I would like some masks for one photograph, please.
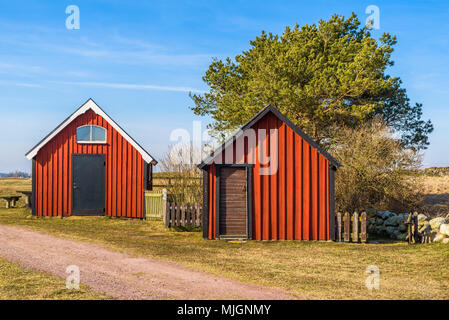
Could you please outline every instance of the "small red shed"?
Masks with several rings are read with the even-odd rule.
[[[91,99],[89,99],[26,154],[27,159],[32,160],[32,211],[35,216],[105,215],[116,217],[145,218],[145,200],[144,193],[146,189],[151,189],[152,175],[152,167],[157,164],[156,160],[134,140]]]
[[[227,238],[240,238],[260,240],[334,240],[334,171],[341,165],[314,141],[275,108],[269,105],[257,114],[232,137],[199,165],[203,172],[203,237],[208,239]]]

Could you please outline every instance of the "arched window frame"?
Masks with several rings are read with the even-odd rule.
[[[76,129],[76,142],[79,144],[106,144],[107,142],[107,129],[100,126],[94,125],[83,125],[85,126],[81,126]],[[90,129],[90,140],[78,140],[78,130],[84,127],[89,127]],[[93,138],[93,127],[99,128],[103,130],[105,134],[104,135],[105,139],[103,140],[92,140]]]

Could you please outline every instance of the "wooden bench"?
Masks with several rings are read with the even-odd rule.
[[[32,207],[31,206],[32,201],[31,200],[32,195],[32,191],[16,191],[19,193],[24,194],[25,198],[25,203],[28,208]]]
[[[8,208],[15,207],[16,203],[21,197],[22,196],[2,196],[1,198],[5,200],[6,202],[6,208]]]

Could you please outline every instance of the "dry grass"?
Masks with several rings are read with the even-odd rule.
[[[68,290],[65,285],[65,279],[63,279],[40,272],[26,270],[14,263],[10,263],[0,258],[0,300],[30,300],[43,299],[60,300],[64,299],[71,300],[104,299],[108,298],[106,295],[94,293],[90,291],[84,286],[80,286],[80,290]]]
[[[428,212],[432,216],[445,216],[449,214],[449,176],[420,176],[419,178],[422,182],[423,189],[422,191],[425,197],[424,199],[423,206],[424,210]]]
[[[213,241],[203,240],[199,232],[177,232],[166,229],[160,221],[127,220],[111,218],[33,218],[26,209],[0,209],[0,224],[18,225],[62,237],[98,243],[120,251],[176,262],[214,274],[247,282],[278,287],[295,291],[306,296],[327,299],[447,299],[449,295],[449,245],[429,244],[409,246],[405,243],[396,242],[377,244],[347,244],[327,242],[263,242],[251,241],[239,244],[222,241]],[[370,291],[365,288],[366,269],[370,264],[380,267],[381,277],[380,290]]]

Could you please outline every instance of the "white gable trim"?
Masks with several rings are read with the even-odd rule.
[[[33,159],[41,148],[45,145],[60,132],[69,124],[79,116],[84,113],[90,109],[102,117],[119,133],[141,154],[143,158],[147,163],[151,163],[155,164],[158,162],[147,152],[134,140],[114,121],[110,117],[91,99],[90,99],[84,104],[62,123],[52,132],[46,137],[37,145],[25,155],[29,160]]]

